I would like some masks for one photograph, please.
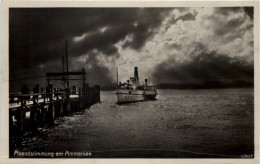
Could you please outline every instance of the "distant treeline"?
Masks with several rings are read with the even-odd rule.
[[[236,81],[228,83],[223,83],[219,81],[209,81],[202,84],[169,84],[165,83],[159,84],[156,86],[160,89],[209,89],[226,88],[249,88],[254,87],[254,83],[253,82],[241,81]]]
[[[158,89],[209,89],[226,88],[250,88],[254,87],[254,83],[252,82],[245,81],[241,80],[236,80],[238,81],[229,82],[225,82],[225,83],[218,81],[208,81],[202,84],[188,84],[190,83],[182,84],[174,84],[164,83],[158,84],[156,85]],[[101,90],[104,91],[115,91],[116,89],[116,87],[114,86],[101,86]]]

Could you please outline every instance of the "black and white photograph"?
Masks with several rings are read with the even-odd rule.
[[[8,8],[8,68],[8,109],[1,109],[8,111],[5,116],[8,120],[7,130],[8,140],[8,159],[42,158],[79,159],[99,158],[186,159],[256,159],[256,149],[255,102],[255,56],[256,51],[254,30],[258,27],[255,23],[255,13],[259,11],[254,5],[206,6],[201,2],[201,6],[182,7],[170,5],[164,7],[136,6],[95,7],[90,6],[66,7],[20,7],[12,6]]]

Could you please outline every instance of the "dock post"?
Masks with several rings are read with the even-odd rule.
[[[100,102],[100,86],[98,85],[96,85],[94,86],[95,90],[95,96],[94,94],[95,99],[95,103],[98,102]]]
[[[14,136],[15,135],[15,131],[16,129],[14,124],[13,115],[15,118],[15,115],[13,111],[9,109],[9,134],[10,136]]]
[[[20,131],[23,132],[24,130],[24,122],[25,112],[23,107],[21,107],[20,114]]]
[[[22,100],[21,102],[21,106],[19,110],[18,108],[19,113],[18,111],[18,119],[19,131],[22,132],[24,131],[24,117],[25,115],[24,108],[26,101],[27,100]]]
[[[83,96],[82,94],[83,102],[83,108],[85,108],[87,106],[86,101],[86,86],[87,88],[85,81],[86,80],[85,77],[85,72],[84,68],[82,68],[83,76],[83,82],[82,80],[83,84],[83,94],[82,92]]]
[[[45,98],[46,100],[46,94],[43,94],[44,104],[44,106],[46,102]]]
[[[14,113],[13,111],[9,109],[9,136],[12,137],[16,135],[18,135],[19,130],[18,132],[16,132],[17,130],[16,126],[15,128],[13,117]],[[10,140],[9,143],[9,154],[13,154],[14,149],[15,147],[15,143]]]
[[[55,120],[56,116],[55,102],[53,102],[52,105],[52,114],[53,122]]]
[[[54,107],[53,109],[54,104],[53,106],[54,102],[52,102],[48,105],[47,112],[47,117],[46,118],[47,126],[50,127],[53,125],[54,121],[53,114],[54,116]]]
[[[66,104],[66,114],[69,115],[71,111],[70,102],[71,101],[66,101],[65,106]]]
[[[68,88],[67,88],[66,92],[66,96],[64,104],[65,104],[64,113],[66,115],[68,115],[70,112],[70,92]]]
[[[82,97],[81,92],[82,94],[81,89],[80,87],[79,89],[79,109],[81,110],[83,108],[82,105]]]
[[[64,101],[60,101],[59,104],[59,112],[60,110],[59,114],[60,116],[64,114],[64,108],[65,110],[64,105]]]
[[[33,106],[30,111],[30,128],[32,132],[37,132],[38,130],[38,117],[37,110],[38,112],[37,108],[38,109],[36,105],[35,98],[34,98],[33,102]]]
[[[90,85],[86,83],[85,86],[86,84],[85,93],[86,95],[83,101],[85,102],[85,108],[88,108],[90,105],[90,97],[89,90],[90,92],[89,86]]]

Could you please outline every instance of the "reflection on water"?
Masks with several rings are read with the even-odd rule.
[[[210,90],[158,90],[157,100],[125,104],[120,105],[116,103],[115,91],[105,91],[101,92],[101,103],[96,104],[89,109],[71,116],[60,118],[54,123],[57,125],[52,128],[43,130],[38,136],[24,138],[22,145],[15,148],[22,151],[53,151],[53,152],[69,150],[79,152],[91,151],[94,157],[187,157],[214,157],[229,158],[240,157],[244,154],[253,154],[254,145],[253,140],[254,118],[253,89],[214,89]]]

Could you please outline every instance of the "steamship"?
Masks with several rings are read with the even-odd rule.
[[[145,79],[145,84],[140,84],[138,74],[138,69],[139,68],[135,67],[134,72],[134,77],[131,77],[130,80],[127,80],[127,83],[123,83],[123,85],[120,81],[119,85],[117,82],[116,90],[116,94],[118,103],[126,103],[143,101],[148,100],[154,100],[157,94],[157,90],[156,86],[152,85],[149,80],[149,84],[147,79]],[[118,78],[118,72],[117,74],[117,80]]]

